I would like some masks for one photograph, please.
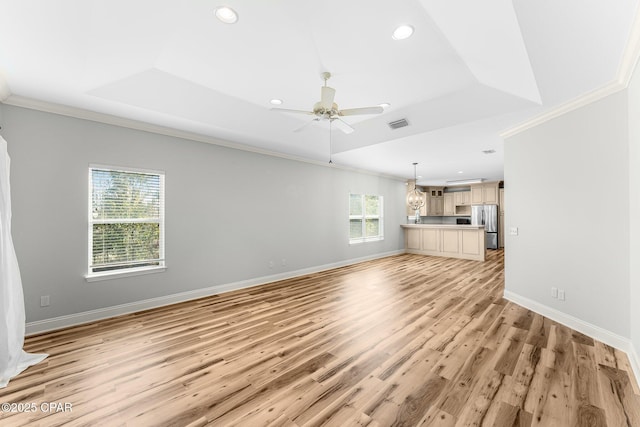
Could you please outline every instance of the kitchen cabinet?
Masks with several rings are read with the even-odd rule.
[[[483,186],[481,185],[473,185],[475,186],[471,186],[471,203],[472,205],[477,204],[482,204],[484,203],[483,192]]]
[[[405,250],[407,253],[474,260],[479,261],[484,261],[486,254],[486,235],[483,226],[460,225],[408,224],[406,225],[401,225],[405,231]]]
[[[459,192],[452,193],[450,193],[454,195],[454,202],[455,206],[466,206],[471,205],[471,191],[457,191]]]
[[[454,194],[455,193],[445,193],[443,197],[443,215],[446,216],[453,216],[455,215]]]
[[[473,185],[471,187],[471,205],[482,204],[499,204],[498,186],[499,182],[494,182],[492,183],[488,183]]]
[[[486,183],[483,187],[483,204],[498,204],[498,185],[496,184],[491,185]]]
[[[444,188],[442,187],[429,187],[429,190],[428,190],[431,197],[443,197],[444,193]]]
[[[466,205],[460,206],[456,205],[454,215],[457,216],[470,216],[471,214],[471,207],[470,205]]]
[[[427,212],[427,216],[442,216],[444,213],[444,187],[424,187],[424,190],[427,195],[427,205],[428,203]]]
[[[444,213],[444,199],[443,197],[439,197],[435,196],[437,197],[429,197],[429,202],[428,215],[431,216],[442,216]]]

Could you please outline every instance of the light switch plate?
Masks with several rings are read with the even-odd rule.
[[[515,236],[519,235],[518,234],[518,227],[511,227],[510,230],[510,235]]]

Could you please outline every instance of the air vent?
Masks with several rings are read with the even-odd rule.
[[[496,150],[492,149],[489,149],[481,151],[485,154],[492,154],[496,152]]]
[[[393,130],[408,126],[409,124],[406,119],[402,119],[394,121],[388,123],[389,127]]]

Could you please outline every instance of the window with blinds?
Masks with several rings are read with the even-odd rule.
[[[383,240],[384,238],[383,229],[383,197],[378,195],[350,194],[349,199],[349,242],[354,243]]]
[[[92,166],[89,170],[89,276],[131,271],[140,271],[164,266],[164,173]]]

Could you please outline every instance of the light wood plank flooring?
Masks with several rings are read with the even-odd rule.
[[[0,402],[35,403],[37,411],[29,413],[0,413],[0,425],[57,426],[185,426],[291,426],[314,425],[353,426],[640,426],[640,395],[625,354],[503,299],[503,251],[490,251],[487,263],[410,255],[401,255],[81,326],[27,338],[27,351],[51,353],[45,362],[29,369],[0,391]],[[71,403],[72,412],[56,412],[46,405],[43,412],[41,402]]]

